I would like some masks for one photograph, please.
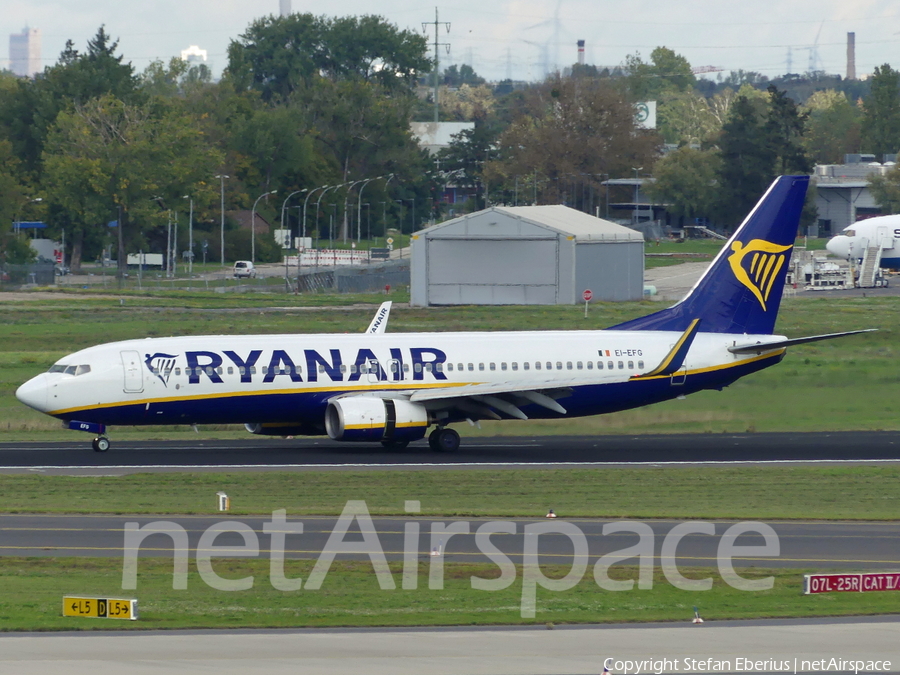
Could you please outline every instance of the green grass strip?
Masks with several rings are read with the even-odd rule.
[[[401,564],[390,564],[396,590],[381,590],[369,562],[334,562],[320,590],[276,591],[269,582],[269,561],[213,559],[213,571],[223,578],[238,579],[253,575],[252,589],[225,593],[205,585],[192,561],[189,565],[188,586],[186,590],[172,590],[172,559],[150,558],[139,560],[137,590],[121,591],[122,560],[93,558],[0,558],[0,631],[223,628],[247,628],[594,623],[672,621],[689,623],[696,605],[705,620],[781,617],[868,615],[896,612],[896,593],[842,593],[802,596],[802,570],[759,569],[739,571],[746,578],[776,577],[773,589],[765,591],[739,591],[727,585],[712,568],[680,568],[685,577],[696,579],[713,578],[713,588],[708,591],[683,591],[671,586],[657,568],[651,590],[612,591],[601,589],[594,581],[590,565],[580,583],[569,590],[553,592],[537,587],[535,619],[521,618],[522,569],[518,566],[516,579],[507,589],[491,592],[471,589],[471,577],[497,578],[500,570],[494,565],[445,562],[443,590],[428,590],[429,564],[420,562],[417,590],[401,590]],[[134,621],[61,617],[63,595],[138,598],[140,620]],[[286,561],[286,577],[307,579],[314,561]],[[609,571],[612,579],[637,579],[637,568],[622,566]],[[569,571],[569,566],[541,566],[546,577],[561,578]]]
[[[225,491],[230,497],[234,514],[269,514],[276,509],[286,509],[292,516],[309,514],[338,515],[348,500],[365,500],[372,515],[403,515],[404,500],[421,500],[422,516],[501,516],[542,517],[550,507],[563,517],[707,519],[781,519],[894,520],[900,516],[900,466],[816,467],[779,467],[629,468],[595,469],[424,471],[326,471],[175,474],[171,473],[94,477],[27,475],[0,475],[0,512],[42,513],[215,514],[217,491]]]

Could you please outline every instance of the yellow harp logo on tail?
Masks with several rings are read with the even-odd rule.
[[[792,245],[781,246],[759,239],[755,239],[746,244],[736,241],[731,244],[733,252],[728,258],[732,270],[738,281],[753,293],[765,311],[768,298],[779,272],[787,259]]]

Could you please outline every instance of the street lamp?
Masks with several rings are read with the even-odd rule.
[[[257,204],[262,198],[272,194],[276,194],[278,190],[273,190],[260,195],[255,201],[251,211],[251,262],[255,264],[255,215]]]
[[[359,190],[358,199],[358,212],[357,216],[358,230],[357,240],[361,240],[361,201],[363,192],[368,183],[385,177],[383,176],[379,176],[372,179],[367,179]],[[385,190],[389,182],[394,178],[394,174],[392,172],[385,183]]]
[[[183,198],[190,200],[189,225],[189,278],[192,277],[192,266],[194,254],[193,249],[192,220],[193,222],[193,201],[192,196],[184,195]]]
[[[346,244],[348,224],[348,220],[347,216],[348,212],[348,203],[350,192],[352,191],[353,187],[360,183],[364,183],[372,179],[362,179],[350,183],[345,196],[344,209],[343,213],[344,225],[342,228],[342,239],[344,244]],[[358,228],[359,230],[359,223]]]
[[[221,264],[224,268],[225,264],[225,240],[224,236],[225,224],[224,199],[224,180],[231,177],[225,174],[214,176],[222,181],[220,190],[221,198],[220,208],[221,212],[221,218],[220,247]]]
[[[281,213],[281,225],[282,229],[285,229],[285,219],[286,207],[288,202],[294,195],[309,191],[307,189],[303,189],[290,193],[284,201],[282,206]],[[289,248],[293,248],[291,245]]]

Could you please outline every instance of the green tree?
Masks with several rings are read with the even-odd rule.
[[[880,158],[885,154],[897,152],[900,147],[900,72],[892,69],[888,64],[876,67],[871,82],[871,94],[865,99],[862,126],[862,147]]]
[[[644,62],[638,53],[626,57],[627,84],[635,100],[659,100],[670,93],[688,91],[696,85],[696,78],[692,72],[690,64],[684,57],[665,47],[657,47],[651,52],[650,63]]]
[[[716,209],[718,187],[716,183],[720,169],[720,160],[717,150],[699,150],[688,147],[682,147],[666,155],[657,162],[653,172],[654,180],[645,189],[656,202],[666,204],[669,213],[684,222],[699,217],[712,218]]]
[[[861,124],[862,114],[860,109],[850,103],[843,92],[832,90],[815,92],[806,102],[802,108],[808,113],[807,129],[804,139],[804,145],[811,158],[818,164],[839,164],[843,162],[845,154],[861,152]]]
[[[446,68],[441,78],[443,84],[449,87],[460,87],[464,85],[475,87],[485,84],[485,79],[479,76],[470,65],[466,64],[459,66],[454,64]]]
[[[286,17],[271,16],[256,20],[228,49],[229,62],[228,71],[239,90],[253,88],[261,92],[264,100],[285,99],[298,88],[309,87],[320,75],[334,82],[346,80],[360,80],[379,84],[389,91],[411,87],[419,73],[427,71],[430,65],[425,37],[413,32],[399,29],[379,16],[346,17],[333,19],[306,14],[293,14]]]
[[[719,216],[727,225],[736,226],[750,210],[771,182],[778,153],[753,102],[744,96],[739,96],[732,106],[729,118],[723,126],[719,144],[721,163],[719,178]]]
[[[112,41],[102,25],[96,34],[88,43],[86,52],[79,53],[69,40],[56,65],[48,68],[34,80],[22,80],[16,93],[0,106],[0,124],[5,124],[9,129],[17,156],[21,158],[25,169],[35,175],[39,173],[41,156],[49,129],[60,112],[85,103],[104,94],[111,94],[123,100],[132,101],[138,96],[137,81],[132,66],[122,62],[124,57],[115,54],[119,42]]]
[[[9,263],[16,264],[30,262],[34,257],[34,253],[25,238],[13,234],[13,223],[20,214],[21,210],[29,201],[27,195],[27,188],[19,182],[18,167],[19,163],[13,152],[12,144],[6,139],[0,138],[0,196],[0,255],[0,264]]]
[[[872,193],[874,199],[885,214],[893,214],[900,213],[900,165],[893,168],[884,175],[874,175],[869,178],[869,187]]]
[[[486,178],[492,189],[501,188],[510,196],[517,176],[523,181],[535,176],[540,186],[541,200],[547,203],[578,203],[568,187],[574,178],[576,183],[586,182],[597,188],[603,175],[614,176],[630,175],[631,167],[642,166],[649,171],[656,158],[661,139],[655,132],[641,130],[636,127],[634,106],[621,90],[607,80],[574,80],[570,78],[550,77],[543,85],[528,91],[516,118],[500,137],[499,158],[489,161],[485,169]]]
[[[159,241],[159,229],[167,217],[160,212],[160,199],[173,203],[184,194],[196,191],[196,186],[213,174],[222,161],[220,153],[208,147],[196,125],[172,108],[160,105],[130,105],[111,95],[104,96],[60,114],[48,140],[43,161],[46,167],[45,188],[49,200],[68,216],[72,232],[74,261],[87,231],[104,227],[110,215],[121,214],[120,230],[122,234],[118,247],[119,275],[124,272],[126,245],[145,247]]]
[[[457,186],[469,188],[481,189],[481,193],[476,199],[475,209],[485,208],[483,175],[485,164],[490,158],[499,137],[499,127],[478,121],[473,128],[464,130],[452,137],[449,145],[438,153],[438,162],[442,172],[449,177]]]

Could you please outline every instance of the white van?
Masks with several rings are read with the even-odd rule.
[[[234,278],[256,278],[256,271],[252,262],[250,261],[236,261],[233,270],[233,274]]]

